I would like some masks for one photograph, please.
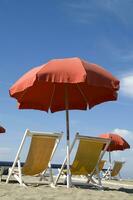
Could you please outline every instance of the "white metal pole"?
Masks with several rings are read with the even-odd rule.
[[[67,188],[70,188],[71,183],[70,170],[70,144],[69,129],[69,113],[68,108],[69,110],[68,103],[68,94],[67,85],[65,85],[65,99],[66,113],[66,130],[67,136],[66,134],[67,140]]]
[[[61,173],[64,168],[65,165],[67,161],[67,156],[66,156],[62,165],[60,171],[57,176],[55,182],[54,186],[55,184],[55,187],[60,177]],[[78,133],[77,132],[74,140],[70,147],[69,156],[70,154],[77,139],[77,136],[80,134]]]
[[[111,152],[109,150],[109,162],[111,166]]]

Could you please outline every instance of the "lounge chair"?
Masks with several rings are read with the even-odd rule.
[[[116,179],[120,180],[121,179],[120,172],[125,162],[119,161],[114,161],[114,163],[112,167],[111,165],[103,175],[103,178],[108,179]]]
[[[100,160],[98,164],[98,169],[100,173],[103,169],[104,165],[106,162],[106,160]],[[95,173],[96,175],[96,171],[95,169]]]
[[[9,171],[8,177],[7,178],[6,183],[8,183],[11,177],[12,174],[15,178],[20,184],[25,186],[24,180],[22,179],[22,175],[28,175],[32,176],[40,174],[43,176],[46,170],[49,168],[50,172],[50,182],[53,183],[53,179],[51,166],[50,163],[58,144],[61,138],[62,134],[63,133],[49,133],[37,132],[26,130],[25,132],[19,148],[15,159],[12,166]],[[22,168],[21,165],[20,160],[21,156],[21,152],[27,136],[30,136],[31,138],[31,142],[28,154],[27,153],[27,158]],[[17,168],[16,166],[17,164]]]
[[[99,187],[97,188],[102,188],[101,179],[99,173],[99,166],[98,168],[99,163],[103,157],[104,154],[110,143],[110,139],[105,139],[97,137],[82,136],[77,133],[73,142],[70,148],[70,154],[77,140],[79,143],[76,155],[72,165],[70,167],[71,176],[74,175],[79,175],[86,176],[87,178],[87,182],[89,183],[90,181],[97,186]],[[56,185],[58,181],[66,163],[67,159],[65,157],[65,159],[58,175],[55,181],[55,185]],[[97,174],[98,178],[98,183],[95,182],[92,177],[95,174]]]

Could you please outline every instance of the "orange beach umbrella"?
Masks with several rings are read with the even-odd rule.
[[[118,150],[124,151],[122,150],[129,149],[130,147],[130,146],[124,138],[117,134],[111,133],[106,133],[104,134],[100,134],[99,137],[111,139],[111,142],[107,150],[109,153],[109,161],[111,164],[111,156],[110,152]]]
[[[130,147],[130,146],[124,138],[117,134],[111,133],[107,133],[105,134],[101,134],[99,137],[111,139],[111,142],[107,150],[107,151],[111,151],[122,150],[129,149]]]
[[[66,110],[66,115],[67,149],[67,186],[68,188],[70,183],[69,174],[69,115],[68,111],[74,109],[85,110],[103,102],[117,100],[117,92],[119,88],[119,81],[110,73],[98,65],[97,64],[89,63],[86,61],[79,58],[65,58],[63,59],[56,59],[52,60],[47,63],[35,68],[34,68],[21,77],[10,89],[10,96],[17,99],[19,109],[34,109],[54,112],[64,110]]]

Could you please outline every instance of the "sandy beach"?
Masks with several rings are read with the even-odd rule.
[[[82,184],[79,184],[67,190],[66,185],[59,184],[56,188],[51,188],[47,183],[39,185],[30,185],[26,187],[21,187],[18,183],[14,182],[13,183],[5,184],[4,178],[0,184],[0,200],[9,200],[7,199],[14,200],[42,200],[46,199],[51,200],[57,200],[55,199],[62,200],[68,200],[66,199],[74,200],[72,199],[81,200],[79,199],[86,200],[92,200],[90,199],[99,200],[106,200],[104,199],[112,200],[110,199],[117,200],[119,199],[124,200],[132,200],[133,198],[133,182],[127,181],[103,181],[104,189],[103,191],[99,190],[94,187],[84,184],[84,181],[81,180]],[[35,182],[33,181],[37,178],[29,178],[30,181],[27,182]]]

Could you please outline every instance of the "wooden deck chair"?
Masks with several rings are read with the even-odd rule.
[[[119,161],[114,161],[114,163],[112,167],[111,166],[111,170],[110,167],[105,173],[103,177],[106,179],[119,179],[117,180],[121,179],[120,172],[125,162]]]
[[[8,183],[11,177],[12,174],[15,178],[20,184],[21,185],[25,185],[24,181],[22,179],[22,175],[28,175],[32,176],[34,175],[41,174],[43,175],[45,171],[49,168],[50,172],[50,176],[51,180],[49,181],[53,182],[52,170],[50,164],[52,158],[59,142],[61,138],[62,134],[63,133],[49,133],[37,132],[26,130],[23,137],[22,141],[19,148],[15,159],[12,166],[9,171],[8,177],[7,178],[6,183]],[[21,157],[21,152],[25,141],[27,136],[30,136],[31,138],[31,142],[28,154],[25,162],[23,167],[21,167],[20,159]],[[17,164],[17,168],[16,170],[16,166]]]
[[[106,163],[106,160],[100,160],[98,164],[98,168],[99,172],[102,171],[103,168],[105,163]],[[94,173],[96,174],[96,169]]]
[[[98,164],[98,170],[100,174],[101,179],[103,175],[102,174],[103,172],[102,171],[104,166],[106,162],[106,160],[100,160]],[[91,181],[95,182],[95,177],[97,179],[98,178],[97,175],[97,170],[95,169],[94,173],[91,179]]]
[[[119,176],[119,178],[121,178],[120,173],[121,170],[125,162],[117,161],[115,161],[114,164],[113,168],[111,172],[111,177],[115,177]]]
[[[98,177],[98,184],[95,183],[95,185],[99,187],[100,188],[102,187],[101,180],[99,173],[99,170],[98,165],[101,160],[102,159],[104,154],[110,143],[110,139],[105,139],[97,137],[82,136],[77,133],[73,142],[70,148],[70,154],[72,150],[76,141],[79,141],[79,143],[75,158],[72,165],[70,166],[71,176],[74,175],[82,175],[87,177],[88,178],[88,182],[92,180],[93,184],[94,184],[94,180],[93,182],[92,177],[93,176],[95,172],[96,173]],[[55,181],[55,185],[56,185],[58,181],[66,163],[66,157],[65,159],[62,166],[60,171]]]

